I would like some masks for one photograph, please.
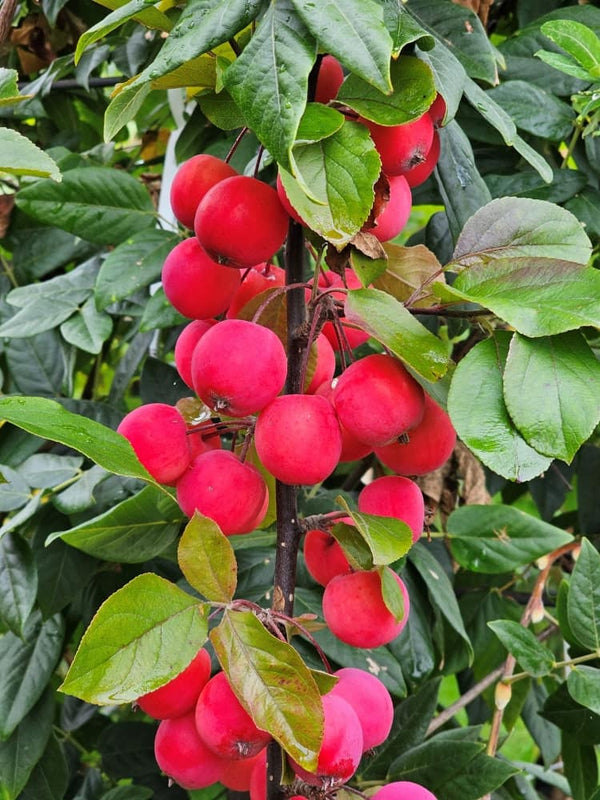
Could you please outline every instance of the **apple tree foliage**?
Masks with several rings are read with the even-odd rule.
[[[173,345],[185,320],[169,306],[158,283],[163,261],[180,237],[159,188],[173,176],[174,164],[202,151],[223,157],[246,126],[231,163],[239,170],[273,182],[278,165],[288,194],[312,229],[311,242],[349,259],[364,287],[349,292],[344,313],[372,334],[366,352],[386,346],[449,412],[461,442],[445,468],[420,479],[430,512],[429,534],[409,550],[394,547],[388,533],[354,512],[360,475],[375,464],[341,465],[322,486],[299,491],[302,516],[349,508],[359,529],[358,563],[393,564],[409,587],[412,611],[398,640],[372,651],[348,647],[319,625],[313,635],[332,664],[370,669],[382,679],[394,697],[395,722],[389,740],[364,760],[353,784],[358,790],[405,778],[424,784],[442,800],[600,798],[596,746],[600,741],[600,336],[600,137],[600,9],[567,0],[498,0],[493,4],[444,0],[186,0],[99,0],[27,0],[12,8],[0,57],[0,473],[0,800],[214,798],[221,788],[192,792],[168,786],[152,755],[155,725],[130,703],[182,670],[207,638],[248,710],[301,764],[312,765],[320,744],[319,695],[331,685],[313,644],[303,634],[281,643],[250,612],[232,604],[237,597],[267,608],[273,603],[277,511],[272,507],[260,531],[229,540],[207,519],[185,520],[171,494],[153,481],[115,430],[124,413],[141,402],[176,402],[190,394],[173,367]],[[447,105],[435,175],[415,191],[410,227],[395,242],[374,253],[355,237],[369,213],[378,166],[367,130],[344,117],[341,108],[388,126],[414,120],[428,108],[438,91]],[[308,101],[311,73],[323,52],[337,56],[347,76],[336,101],[326,108]],[[309,577],[300,554],[295,591],[296,616],[321,615],[321,591]],[[302,714],[293,699],[306,698]]]

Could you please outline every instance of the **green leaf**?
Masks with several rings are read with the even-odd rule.
[[[270,634],[253,613],[248,611],[226,611],[220,624],[211,631],[210,638],[221,664],[238,699],[260,729],[268,731],[295,761],[308,770],[315,771],[323,734],[323,712],[319,691],[314,678],[297,652],[287,643]]]
[[[206,607],[199,604],[198,600],[152,572],[138,576],[109,597],[100,607],[84,635],[60,690],[89,702],[101,705],[130,702],[162,685],[186,668],[206,640],[207,632]]]
[[[539,642],[533,632],[519,623],[509,620],[495,620],[487,623],[510,653],[514,656],[524,671],[535,677],[542,677],[552,671],[555,661],[552,652],[545,646]]]
[[[25,787],[19,796],[19,800],[63,800],[69,781],[69,772],[64,754],[56,738],[52,734],[42,755],[33,770]]]
[[[51,690],[47,690],[7,741],[0,741],[0,799],[5,800],[16,800],[26,785],[36,765],[42,757],[51,734],[55,708],[54,696]]]
[[[384,24],[382,6],[374,0],[328,0],[324,3],[315,3],[308,0],[292,0],[297,13],[302,19],[323,50],[333,55],[351,71],[383,92],[391,92],[390,63],[392,52],[392,40]]]
[[[101,800],[150,800],[154,795],[153,790],[147,787],[138,785],[122,785],[116,787],[105,794],[103,794]]]
[[[573,77],[586,82],[590,80],[590,76],[588,71],[577,64],[568,56],[558,53],[551,52],[543,50],[539,50],[534,55],[550,66]]]
[[[600,77],[597,72],[592,72],[600,66],[600,40],[596,33],[587,26],[574,20],[552,20],[542,24],[541,32],[564,50],[588,72],[588,79]]]
[[[107,561],[130,563],[141,563],[158,555],[167,549],[176,540],[184,517],[176,501],[168,494],[153,486],[146,486],[141,492],[119,503],[100,515],[66,531],[61,530],[50,534],[46,541],[47,546],[59,537],[67,544],[97,558]]]
[[[20,473],[6,465],[2,465],[2,472],[5,480],[0,484],[0,511],[11,511],[20,508],[26,504],[31,497],[30,485]]]
[[[516,334],[512,338],[504,373],[504,396],[511,418],[528,443],[541,453],[570,463],[581,445],[587,440],[600,420],[600,363],[581,334],[571,332],[556,336],[531,340]]]
[[[384,291],[402,302],[408,301],[419,290],[416,300],[411,304],[411,308],[431,304],[432,297],[429,285],[434,281],[445,281],[441,265],[434,253],[423,245],[419,245],[408,247],[396,245],[388,242],[383,245],[388,258],[384,270],[373,279],[374,288]]]
[[[396,579],[395,574],[388,566],[381,567],[377,570],[381,580],[381,588],[382,598],[385,605],[394,618],[396,623],[400,623],[404,618],[406,612],[402,590]]]
[[[564,139],[568,139],[573,130],[573,124],[576,115],[571,106],[545,90],[525,81],[511,80],[485,92],[485,96],[501,106],[518,128],[539,137],[559,142]],[[487,110],[485,118],[494,125],[494,114],[498,110],[485,104]],[[477,110],[482,114],[482,108],[478,103]],[[544,174],[547,174],[547,165],[544,165]],[[466,93],[470,100],[472,95]]]
[[[569,692],[572,698],[581,705],[591,709],[595,714],[600,714],[600,669],[581,664],[574,666],[567,676],[567,684]]]
[[[167,299],[161,286],[150,297],[145,306],[140,325],[140,332],[151,331],[163,328],[169,328],[190,321],[176,310]]]
[[[100,244],[117,244],[131,235],[131,231],[155,224],[155,214],[149,194],[140,182],[124,171],[105,167],[86,167],[73,169],[64,174],[60,185],[50,181],[42,181],[22,189],[16,196],[16,203],[23,211],[41,222],[61,228],[86,240]]]
[[[437,90],[443,97],[446,103],[446,112],[444,124],[454,119],[463,94],[463,89],[467,77],[464,67],[451,51],[445,46],[441,40],[437,39],[434,48],[425,52],[417,51],[417,56],[430,66],[434,74],[435,83]]]
[[[25,460],[19,467],[19,472],[27,481],[31,487],[45,489],[53,488],[77,475],[84,460],[81,456],[66,456],[50,453],[36,453]]]
[[[600,715],[596,714],[589,709],[576,702],[569,693],[567,682],[565,680],[547,700],[540,715],[581,743],[587,745],[600,743]]]
[[[474,505],[460,507],[448,517],[447,530],[453,556],[463,568],[475,572],[489,574],[499,574],[512,571],[535,560],[572,541],[571,535],[512,506],[498,505]]]
[[[277,162],[285,166],[289,166],[289,156],[306,102],[309,75],[316,56],[316,44],[293,8],[291,0],[279,0],[271,5],[260,20],[254,34],[240,56],[226,71],[223,78],[225,87],[241,110],[248,125]]]
[[[528,257],[567,261],[583,265],[587,264],[591,255],[591,243],[573,214],[554,204],[534,199],[509,197],[493,200],[472,216],[464,227],[457,242],[451,263],[452,267],[467,267],[509,258],[520,259]]]
[[[405,7],[394,0],[383,0],[384,23],[393,40],[393,52],[396,56],[407,44],[416,43],[423,50],[431,50],[435,45],[435,40],[408,12]]]
[[[90,296],[77,312],[60,325],[60,332],[65,340],[79,349],[92,354],[99,354],[105,341],[110,337],[113,327],[112,318],[107,314],[96,309],[94,298]]]
[[[4,68],[0,68],[0,107],[12,105],[19,103],[27,99],[30,95],[26,96],[20,95],[18,85],[18,74],[17,70]]]
[[[234,595],[237,583],[237,564],[233,547],[214,520],[204,516],[196,511],[184,531],[178,546],[178,562],[188,583],[209,601],[227,603],[231,601]]]
[[[552,168],[541,155],[518,135],[515,123],[510,114],[494,101],[488,92],[484,92],[474,81],[466,79],[464,86],[464,93],[471,104],[501,135],[506,144],[515,148],[526,161],[531,164],[544,180],[549,183],[552,179]]]
[[[0,651],[0,673],[3,677],[0,687],[0,740],[7,739],[39,700],[54,670],[62,652],[64,632],[64,624],[60,616],[55,616],[43,622],[40,613],[36,612],[26,623],[22,640],[12,633],[4,634],[2,641],[3,645]]]
[[[345,119],[344,115],[335,109],[317,102],[309,102],[306,106],[299,125],[296,137],[296,146],[304,144],[309,144],[321,141],[336,133],[343,126]]]
[[[38,585],[38,578],[36,566],[31,549],[25,540],[20,536],[9,533],[0,540],[0,621],[19,638],[23,635],[25,625],[33,609],[35,603]]]
[[[151,85],[147,83],[141,83],[136,82],[118,87],[104,114],[104,142],[110,142],[119,131],[133,119],[141,108],[151,91]]]
[[[600,554],[588,539],[582,539],[581,550],[575,565],[570,581],[567,605],[567,617],[570,628],[579,643],[584,647],[592,651],[600,650]]]
[[[135,234],[112,250],[105,259],[98,274],[95,290],[96,305],[98,309],[104,309],[111,304],[126,297],[160,279],[163,264],[167,256],[180,238],[174,234],[161,229],[152,229]]]
[[[394,91],[390,94],[385,94],[355,75],[351,75],[343,82],[335,101],[351,108],[363,117],[381,125],[398,125],[413,121],[425,113],[435,98],[436,94],[433,73],[426,63],[412,56],[401,56],[391,65],[391,78]]]
[[[214,125],[223,130],[231,130],[243,127],[245,123],[243,115],[227,91],[223,90],[218,93],[205,90],[203,93],[196,96],[197,103],[203,115]]]
[[[435,172],[436,181],[445,206],[452,235],[455,241],[468,220],[490,201],[491,195],[477,168],[472,148],[469,139],[455,121],[451,122],[439,130],[441,151]]]
[[[320,141],[294,147],[292,155],[295,178],[284,169],[280,169],[280,176],[290,202],[306,224],[339,249],[343,248],[360,229],[368,217],[374,198],[374,186],[381,169],[380,158],[365,126],[355,122],[346,121],[341,128],[332,135]]]
[[[509,416],[503,394],[503,374],[510,338],[509,333],[497,331],[494,337],[483,341],[474,346],[458,365],[453,375],[448,398],[448,412],[459,437],[488,467],[509,480],[526,481],[542,473],[551,464],[551,459],[541,455],[526,442],[517,430]]]
[[[563,770],[565,776],[569,782],[569,795],[575,800],[591,800],[596,794],[598,787],[598,765],[595,746],[591,744],[582,744],[569,735],[563,732],[562,739],[562,748]]]
[[[141,11],[148,10],[149,5],[148,0],[131,0],[123,5],[121,5],[99,22],[89,28],[80,36],[78,40],[74,58],[77,64],[83,52],[88,46],[105,37],[114,30],[130,19],[135,18]],[[163,14],[164,23],[160,26],[165,30],[170,30],[171,26],[169,18]],[[155,13],[159,13],[157,9],[152,9]],[[144,18],[141,14],[140,21]]]
[[[12,129],[0,127],[0,172],[16,175],[24,175],[50,179],[57,182],[61,181],[61,173],[55,161],[23,135]]]
[[[255,19],[265,4],[264,0],[189,0],[154,61],[138,77],[137,82],[144,83],[150,80],[154,80],[173,71],[187,62],[211,50],[232,38]]]
[[[352,511],[344,498],[340,495],[336,499],[337,504],[346,511],[352,519],[357,530],[368,545],[372,558],[372,565],[379,566],[390,564],[404,556],[412,545],[412,533],[408,525],[401,520],[395,518],[363,513]]]
[[[423,542],[417,542],[409,552],[408,559],[413,564],[425,583],[429,594],[434,604],[450,625],[463,640],[466,645],[472,661],[473,655],[473,648],[465,627],[453,587],[443,567]]]
[[[69,411],[55,401],[39,397],[4,396],[0,398],[0,418],[43,438],[58,442],[79,451],[99,465],[116,474],[139,478],[147,481],[154,482],[137,458],[129,442],[122,436],[111,429],[95,421]]]
[[[361,774],[364,779],[368,780],[385,778],[388,766],[396,755],[405,751],[419,744],[425,739],[429,725],[436,710],[441,678],[437,677],[420,685],[416,691],[405,700],[396,706],[391,730],[387,739],[377,750],[374,756],[370,758]]]
[[[345,314],[348,322],[357,324],[385,346],[396,356],[425,379],[435,382],[445,374],[449,364],[448,351],[445,343],[427,330],[403,305],[386,293],[375,289],[360,289],[348,291],[345,303]]]

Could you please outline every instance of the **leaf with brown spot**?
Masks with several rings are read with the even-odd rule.
[[[425,307],[432,304],[432,294],[429,287],[432,282],[446,282],[441,265],[436,256],[425,245],[419,245],[408,247],[385,243],[384,248],[388,258],[387,269],[374,282],[375,288],[381,289],[402,302],[407,301],[419,288],[423,287],[416,301],[410,305],[417,307]]]

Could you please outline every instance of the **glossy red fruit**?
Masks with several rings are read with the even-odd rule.
[[[423,531],[425,510],[423,496],[419,486],[408,478],[399,476],[384,476],[374,480],[362,489],[358,497],[358,510],[363,513],[395,518],[404,521],[411,529],[413,543],[419,540]]]
[[[276,191],[269,185],[252,177],[234,176],[218,183],[208,191],[198,206],[194,222],[194,230],[201,245],[214,259],[229,266],[246,268],[270,260],[283,244],[287,234],[289,218],[282,206]]]
[[[342,463],[350,462],[363,458],[374,450],[370,445],[360,441],[340,423],[340,428],[342,436],[342,449],[339,460]],[[333,381],[324,383],[318,388],[316,393],[323,396],[332,402],[333,389],[337,383],[337,377]]]
[[[261,763],[266,777],[266,765],[264,757],[265,749],[263,748],[258,754],[250,758],[234,759],[223,759],[223,767],[220,782],[227,788],[236,792],[245,792],[249,791],[253,772],[259,763]]]
[[[342,67],[338,60],[333,55],[325,55],[321,61],[318,74],[315,93],[315,101],[320,103],[327,104],[331,100],[335,98],[344,79],[344,75]]]
[[[159,403],[151,403],[139,407],[126,414],[116,430],[129,440],[139,460],[156,481],[168,485],[173,485],[190,465],[190,457],[186,433],[187,429],[185,421],[177,409],[167,404]]]
[[[255,267],[250,268],[243,279],[241,284],[231,301],[228,309],[226,313],[226,318],[238,318],[241,311],[247,303],[259,294],[269,289],[285,286],[285,271],[281,268],[271,264],[262,264]]]
[[[317,395],[287,394],[276,398],[258,415],[255,431],[255,444],[258,455],[265,468],[281,482],[292,485],[299,484],[311,485],[319,483],[331,474],[337,465],[341,451],[341,434],[338,421],[332,406],[325,398]]]
[[[267,494],[267,487],[259,471],[249,463],[240,461],[231,451],[215,449],[201,454],[192,463],[177,483],[177,500],[184,514],[191,517],[196,510],[215,521],[226,536],[247,533],[255,529],[262,520],[261,515]]]
[[[399,234],[404,228],[410,216],[412,205],[412,194],[406,177],[402,175],[389,177],[389,188],[390,194],[388,202],[382,212],[377,216],[375,226],[366,230],[371,233],[381,242],[389,241]]]
[[[267,777],[266,772],[266,767],[267,753],[265,748],[258,754],[257,759],[252,771],[249,788],[250,800],[266,800]]]
[[[208,190],[221,181],[237,174],[236,170],[220,159],[208,154],[200,154],[192,157],[183,163],[177,171],[171,184],[170,199],[172,210],[179,222],[188,228],[193,229],[194,218],[197,207]]]
[[[291,760],[292,767],[298,776],[311,785],[321,786],[328,782],[346,782],[352,777],[359,765],[363,750],[362,728],[355,712],[349,704],[341,698],[328,693],[322,697],[324,716],[324,738],[319,752],[316,773],[310,773]]]
[[[180,674],[164,685],[138,698],[136,702],[139,707],[150,716],[156,719],[165,719],[178,717],[194,709],[199,695],[204,686],[210,678],[211,668],[210,656],[206,650],[201,649],[189,665]]]
[[[338,378],[332,394],[332,400],[341,424],[358,440],[373,447],[387,444],[420,422],[424,412],[424,393],[422,388],[407,371],[398,359],[384,354],[373,354],[354,362]]]
[[[155,758],[161,770],[168,776],[185,789],[199,789],[207,787],[220,780],[223,760],[207,747],[198,734],[195,723],[195,715],[193,711],[180,717],[163,720],[159,725],[156,733],[154,745]]]
[[[446,113],[447,108],[446,103],[442,95],[438,93],[434,101],[428,110],[428,112],[433,124],[436,128],[441,126]]]
[[[211,678],[202,691],[198,700],[195,713],[196,727],[201,738],[210,749],[222,758],[233,759],[251,758],[259,753],[271,739],[270,734],[259,729],[242,706],[234,693],[224,672],[220,672]]]
[[[175,246],[165,260],[162,271],[162,282],[165,295],[174,308],[186,317],[193,319],[206,319],[217,316],[226,310],[240,284],[241,276],[239,270],[227,269],[212,259],[194,238],[188,238]]]
[[[358,289],[363,288],[359,278],[352,269],[346,268],[344,274],[344,279],[336,273],[330,271],[319,277],[319,286],[324,288],[343,287],[350,289]],[[349,326],[342,319],[342,324],[345,336],[351,349],[355,348],[366,342],[369,338],[369,334],[362,330]],[[340,349],[339,343],[332,322],[327,322],[324,326],[322,332],[327,337],[335,352]],[[346,292],[332,292],[333,297],[343,303],[346,297]]]
[[[222,443],[219,434],[214,431],[209,429],[204,433],[194,430],[193,426],[188,426],[188,446],[192,460],[204,453],[213,450],[222,448]]]
[[[334,674],[339,680],[329,694],[341,697],[352,706],[358,717],[361,724],[363,735],[363,753],[381,744],[388,738],[393,721],[394,711],[392,699],[389,692],[381,680],[374,675],[362,669],[348,667],[337,670]]]
[[[314,371],[304,393],[310,394],[314,394],[321,385],[331,382],[336,368],[336,360],[335,353],[328,339],[324,334],[320,334],[315,341],[316,357]]]
[[[423,417],[419,425],[408,432],[409,442],[395,442],[384,447],[376,448],[376,455],[382,463],[400,475],[423,475],[442,466],[451,455],[456,443],[456,433],[448,415],[429,395],[425,395],[425,407]]]
[[[325,588],[322,602],[324,619],[333,634],[342,641],[355,647],[366,648],[374,648],[388,643],[398,636],[407,622],[409,610],[409,598],[405,585],[396,574],[395,577],[402,592],[404,603],[404,614],[401,620],[397,621],[384,603],[379,573],[375,571],[358,571],[350,574],[337,576],[330,581]]]
[[[205,333],[194,350],[192,361],[192,378],[195,391],[205,404],[217,412],[228,416],[239,417],[257,413],[275,398],[283,388],[287,373],[287,359],[284,347],[275,333],[264,326],[245,320],[231,319],[220,322]]]
[[[187,325],[181,332],[177,339],[174,350],[175,365],[179,374],[182,379],[189,387],[193,389],[193,383],[191,369],[192,356],[196,345],[209,328],[216,324],[216,320],[212,319],[195,320]]]
[[[389,176],[404,174],[418,164],[424,161],[432,144],[434,129],[431,117],[426,112],[418,119],[402,125],[392,126],[384,126],[368,121],[362,120],[369,129],[376,148],[381,158],[383,172]]]
[[[408,781],[399,781],[385,785],[371,796],[377,800],[437,800],[436,796],[424,787],[416,783]]]
[[[276,181],[276,190],[280,201],[287,214],[298,223],[302,225],[307,225],[295,209],[290,202],[280,177],[279,172]]]
[[[347,574],[351,572],[351,567],[340,545],[332,535],[322,530],[314,529],[307,532],[304,539],[304,556],[307,569],[312,578],[321,585],[325,586],[337,575]]]
[[[410,187],[414,188],[425,182],[432,173],[438,161],[440,153],[440,138],[438,133],[434,130],[434,136],[432,144],[428,154],[424,162],[414,167],[404,175]]]

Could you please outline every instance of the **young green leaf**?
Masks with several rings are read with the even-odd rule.
[[[569,332],[558,336],[528,339],[515,333],[511,342],[504,372],[504,396],[511,418],[528,443],[541,453],[570,463],[581,445],[587,440],[600,420],[600,363],[582,335],[577,332]]]
[[[572,541],[571,535],[516,508],[504,505],[471,505],[462,507],[451,513],[447,523],[447,532],[454,558],[466,569],[487,574],[498,574],[510,571],[529,563]]]
[[[91,703],[102,705],[130,702],[164,684],[187,667],[207,638],[207,608],[196,599],[166,580],[152,573],[145,573],[136,577],[108,598],[101,606],[84,634],[69,670],[60,690]]]
[[[542,677],[552,671],[555,661],[552,652],[544,645],[539,642],[531,630],[516,622],[509,620],[495,620],[487,623],[510,653],[515,657],[522,669],[534,677]]]
[[[38,575],[32,551],[25,539],[16,534],[9,534],[0,539],[0,622],[18,637],[23,635],[24,627],[32,611],[36,599],[38,584]]]
[[[593,30],[586,25],[574,20],[558,20],[545,21],[541,27],[541,32],[571,56],[587,73],[589,78],[593,80],[600,78],[600,39]]]
[[[372,336],[386,346],[400,359],[424,378],[434,382],[443,376],[448,368],[449,358],[446,344],[431,333],[398,301],[384,292],[374,289],[361,289],[348,291],[345,306],[346,318],[348,322],[358,324]]]
[[[227,603],[231,601],[235,592],[237,581],[237,564],[234,551],[228,539],[222,532],[216,522],[196,511],[184,530],[178,546],[178,561],[185,578],[191,586],[210,601]]]
[[[356,529],[366,543],[371,554],[371,565],[361,568],[368,568],[372,565],[379,566],[390,564],[404,556],[412,545],[412,533],[408,525],[401,520],[395,518],[363,513],[352,511],[343,497],[339,495],[336,499],[337,504],[343,508],[353,520]],[[336,536],[338,540],[344,546],[343,542]]]
[[[133,120],[151,91],[151,85],[147,83],[135,82],[120,84],[116,89],[104,115],[104,142],[110,142],[123,127]]]
[[[582,664],[574,666],[567,676],[567,684],[570,695],[574,700],[587,708],[590,708],[595,714],[600,714],[600,669]]]
[[[238,699],[260,729],[268,731],[293,759],[307,770],[315,770],[323,735],[323,713],[319,690],[312,674],[294,648],[267,631],[252,611],[226,611],[220,624],[210,632],[210,638],[221,664]]]
[[[0,171],[15,175],[24,175],[42,178],[47,178],[57,182],[62,181],[61,172],[56,163],[50,156],[35,145],[26,137],[14,130],[8,128],[0,127]]]
[[[581,550],[571,577],[567,605],[567,618],[572,633],[582,646],[592,651],[600,650],[600,554],[588,539],[582,539]]]
[[[378,569],[381,581],[382,598],[386,607],[393,616],[396,623],[400,623],[404,618],[406,612],[403,593],[393,571],[389,567],[385,566]]]

